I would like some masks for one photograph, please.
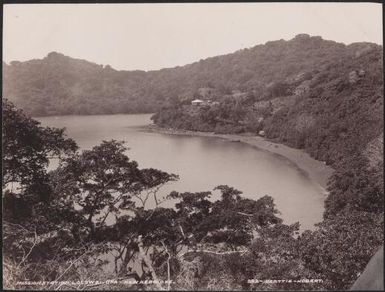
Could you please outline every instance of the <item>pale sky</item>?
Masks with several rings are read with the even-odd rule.
[[[4,5],[3,45],[3,60],[8,63],[13,60],[23,61],[38,58],[44,58],[50,51],[56,51],[75,58],[85,59],[98,64],[109,65],[118,70],[152,70],[183,65],[213,56],[230,53],[243,48],[247,48],[273,40],[283,39],[288,40],[301,32],[348,44],[362,41],[382,44],[382,5],[373,3],[186,3],[174,4],[170,3],[152,4],[12,4]]]

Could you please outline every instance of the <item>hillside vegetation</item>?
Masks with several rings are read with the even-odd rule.
[[[154,122],[163,127],[223,133],[238,133],[251,132],[294,147],[303,149],[315,158],[333,166],[335,171],[329,182],[329,195],[325,202],[324,224],[332,223],[356,230],[353,221],[371,214],[382,217],[384,198],[383,177],[383,55],[381,46],[367,43],[355,43],[348,46],[305,35],[300,35],[289,41],[276,41],[248,50],[235,53],[231,58],[243,61],[242,72],[247,68],[252,68],[252,77],[241,85],[233,83],[234,78],[229,78],[229,83],[237,89],[219,98],[210,95],[208,99],[219,99],[219,103],[207,102],[195,107],[187,100],[179,100],[157,112],[153,117]],[[345,219],[353,215],[358,217],[350,222]],[[202,93],[199,97],[203,100],[207,99]],[[232,67],[237,68],[238,61]]]
[[[132,72],[122,71],[53,53],[42,60],[4,64],[4,96],[11,100],[3,102],[3,141],[5,170],[3,185],[5,232],[6,278],[9,288],[16,280],[80,280],[96,274],[97,265],[86,257],[110,253],[114,256],[112,277],[128,276],[128,263],[138,260],[145,262],[141,279],[172,278],[174,289],[316,290],[325,289],[349,289],[383,242],[384,181],[383,174],[383,104],[382,47],[374,44],[362,43],[347,45],[299,34],[290,41],[274,41],[227,55],[210,58],[186,66],[149,72],[137,71]],[[305,150],[317,159],[333,166],[335,171],[329,182],[329,194],[325,202],[324,220],[312,231],[298,232],[299,224],[285,225],[279,217],[272,198],[265,196],[255,201],[245,199],[241,192],[227,186],[217,186],[222,196],[216,202],[209,201],[212,192],[192,193],[172,193],[164,199],[179,200],[175,209],[158,206],[151,210],[144,208],[148,197],[156,195],[157,188],[179,177],[154,169],[141,169],[124,154],[125,146],[121,141],[106,141],[90,150],[79,152],[75,142],[65,137],[64,130],[42,127],[25,113],[41,115],[154,112],[153,121],[163,127],[224,133],[258,133],[272,140]],[[251,279],[305,279],[321,279],[313,285],[303,283],[252,283]],[[48,158],[53,155],[61,159],[60,167],[47,173]],[[117,217],[114,225],[107,225],[105,221],[109,213]],[[191,101],[197,98],[203,101],[201,105],[192,105]],[[151,248],[150,257],[144,254]],[[83,262],[75,267],[76,260]],[[190,252],[182,252],[187,246]],[[82,207],[75,208],[73,202]]]
[[[4,288],[13,289],[76,290],[98,289],[109,290],[249,290],[342,290],[350,287],[383,241],[383,216],[377,199],[373,196],[372,205],[363,205],[359,199],[354,206],[342,210],[335,216],[329,216],[312,231],[299,232],[299,222],[287,226],[283,222],[271,196],[255,194],[256,200],[248,199],[240,191],[225,185],[215,187],[221,196],[214,201],[212,191],[189,193],[172,192],[163,198],[158,192],[159,188],[169,182],[177,180],[179,176],[151,168],[142,168],[125,154],[127,149],[122,141],[105,141],[89,150],[79,151],[75,142],[67,138],[63,129],[43,127],[5,99],[3,103],[4,124],[3,129],[4,166],[3,195]],[[59,166],[48,173],[47,166],[52,156],[61,160]],[[367,194],[377,194],[362,180],[356,187]],[[175,200],[175,208],[162,205],[167,200]],[[149,208],[145,203],[154,198],[155,208]],[[159,278],[172,283],[157,282]],[[141,283],[126,284],[135,280]]]
[[[233,83],[233,78],[228,78],[233,90],[222,97],[198,95],[203,101],[207,99],[219,100],[219,103],[205,102],[200,105],[193,105],[187,100],[179,100],[157,112],[153,117],[154,122],[163,127],[223,133],[238,133],[251,132],[294,147],[303,149],[315,158],[333,166],[335,171],[329,182],[329,194],[325,202],[324,220],[317,231],[309,234],[309,239],[314,245],[309,249],[309,244],[305,249],[311,257],[304,261],[316,271],[330,272],[329,277],[340,277],[338,281],[347,283],[353,280],[354,276],[343,271],[348,265],[352,271],[359,261],[356,257],[358,251],[363,251],[363,246],[375,246],[372,239],[377,236],[375,231],[377,224],[383,224],[384,182],[383,169],[383,55],[381,46],[365,43],[352,44],[348,46],[304,35],[300,35],[292,40],[271,42],[233,55],[234,59],[242,55],[244,61],[241,71],[245,72],[244,68],[252,68],[252,74],[243,80],[242,85]],[[360,238],[348,235],[353,229],[356,234],[363,234],[363,228],[370,228],[372,231]],[[379,216],[364,227],[363,222],[371,216]],[[335,248],[339,249],[338,256],[330,251]],[[233,63],[233,68],[237,68],[237,63]],[[303,238],[307,238],[306,231]]]
[[[4,96],[31,115],[36,116],[68,114],[78,114],[152,112],[159,109],[164,105],[174,104],[175,100],[190,100],[201,95],[208,88],[212,98],[220,100],[236,91],[241,92],[252,92],[259,98],[269,98],[275,95],[285,95],[288,83],[292,87],[305,78],[310,78],[309,74],[315,75],[320,72],[326,73],[330,66],[336,67],[338,74],[344,69],[338,67],[348,60],[360,59],[357,63],[368,69],[373,69],[364,62],[368,57],[371,65],[377,62],[381,65],[381,47],[375,44],[361,43],[347,46],[331,41],[326,41],[319,37],[310,37],[306,35],[299,35],[290,41],[279,40],[241,50],[231,54],[209,58],[186,66],[147,72],[141,71],[118,71],[108,66],[98,65],[84,60],[74,59],[52,51],[45,59],[22,62],[14,61],[8,65],[3,62]],[[314,82],[324,82],[322,73]],[[327,79],[335,77],[328,74]],[[361,69],[352,66],[352,70]],[[378,74],[378,70],[372,74]]]

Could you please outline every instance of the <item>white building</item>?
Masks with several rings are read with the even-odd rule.
[[[198,106],[203,104],[204,102],[205,101],[198,99],[194,99],[196,100],[191,101],[191,105],[193,105]]]

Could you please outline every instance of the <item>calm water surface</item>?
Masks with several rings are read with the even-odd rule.
[[[302,229],[312,229],[313,225],[322,219],[324,196],[323,191],[318,184],[310,180],[304,173],[285,158],[266,151],[258,150],[246,144],[231,142],[217,138],[203,137],[180,136],[146,132],[142,127],[151,123],[150,115],[99,115],[95,116],[66,116],[37,118],[45,126],[66,127],[68,136],[74,139],[82,149],[89,149],[105,140],[113,139],[126,141],[130,150],[126,153],[131,159],[136,160],[141,168],[153,167],[179,175],[180,181],[170,183],[161,190],[165,194],[172,190],[181,191],[209,191],[221,184],[226,184],[242,191],[246,197],[256,199],[266,194],[273,197],[282,217],[287,224],[299,221]]]

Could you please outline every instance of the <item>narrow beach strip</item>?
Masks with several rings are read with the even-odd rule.
[[[143,130],[162,134],[191,136],[220,138],[232,142],[238,142],[247,144],[260,150],[268,151],[283,157],[295,164],[295,166],[306,173],[312,181],[317,183],[323,190],[326,196],[327,194],[327,183],[332,174],[334,169],[323,162],[313,158],[302,149],[297,149],[281,144],[270,141],[263,137],[249,134],[217,134],[213,132],[204,132],[184,130],[179,130],[159,127],[155,125],[149,125]]]

